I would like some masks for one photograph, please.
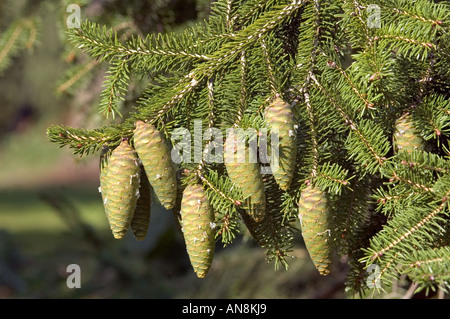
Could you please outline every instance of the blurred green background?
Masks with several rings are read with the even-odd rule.
[[[74,57],[64,32],[67,4],[80,3],[82,18],[89,18],[109,26],[131,21],[135,31],[145,33],[180,29],[208,15],[209,0],[117,1],[3,1],[0,5],[0,36],[16,20],[27,16],[37,20],[37,39],[30,48],[24,48],[11,55],[11,62],[0,76],[0,298],[338,298],[344,298],[345,263],[336,262],[336,270],[326,277],[321,277],[313,267],[298,233],[289,270],[274,270],[274,265],[265,261],[265,251],[255,245],[245,232],[231,245],[225,248],[218,243],[214,262],[207,278],[198,280],[189,263],[182,236],[177,229],[173,214],[153,206],[150,229],[146,240],[138,243],[129,233],[124,240],[115,240],[111,235],[98,190],[98,153],[81,159],[65,148],[61,149],[47,140],[46,129],[53,124],[89,128],[104,125],[106,120],[98,115],[96,107],[105,70],[101,66],[88,71],[89,75],[72,91],[58,92],[70,69],[88,61],[80,52]],[[69,273],[65,270],[69,264],[78,264],[81,269],[81,289],[69,289],[65,283]]]

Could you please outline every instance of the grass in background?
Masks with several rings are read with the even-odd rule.
[[[42,234],[46,234],[54,239],[54,235],[63,235],[71,232],[70,225],[70,220],[63,219],[78,218],[89,225],[94,229],[101,232],[105,232],[108,226],[99,194],[95,194],[89,187],[74,187],[58,188],[54,188],[37,190],[27,189],[13,189],[0,191],[0,229],[6,230],[16,238],[17,242],[21,244],[27,253],[39,253],[47,247],[51,247],[52,243],[48,243]],[[49,196],[59,196],[72,205],[78,211],[73,213],[80,215],[65,216],[49,203]],[[38,232],[42,236],[35,236]]]

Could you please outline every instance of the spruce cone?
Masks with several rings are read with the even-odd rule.
[[[181,204],[181,224],[187,250],[191,264],[196,274],[200,278],[204,278],[207,274],[212,263],[215,247],[214,218],[214,214],[202,185],[195,185],[188,185],[184,191]]]
[[[102,198],[107,218],[114,237],[120,240],[125,234],[133,217],[138,197],[139,179],[139,169],[138,158],[134,150],[130,145],[128,140],[124,139],[117,148],[113,150],[111,155],[108,160],[104,162],[101,168],[100,178]]]
[[[163,136],[153,125],[145,123],[142,121],[135,122],[134,139],[134,145],[137,153],[145,169],[149,182],[161,204],[167,209],[172,209],[175,204],[177,193],[176,173],[171,158],[171,154],[168,146]]]
[[[276,97],[272,103],[266,108],[265,115],[266,122],[269,126],[271,132],[278,135],[279,142],[278,145],[278,150],[274,149],[271,150],[271,157],[270,166],[275,179],[282,190],[287,190],[291,183],[295,169],[297,146],[297,137],[295,127],[294,115],[291,108],[290,104],[286,103],[282,98]]]
[[[245,145],[243,141],[240,141],[234,132],[230,131],[226,141],[225,149],[232,149],[235,153],[229,154],[232,152],[225,151],[225,164],[228,175],[231,181],[237,185],[241,190],[244,198],[246,198],[245,204],[241,207],[245,208],[252,219],[257,222],[262,221],[266,214],[266,200],[264,183],[260,171],[259,163],[251,163],[249,159],[252,158],[256,158],[255,150]],[[243,152],[238,151],[239,146],[244,148]],[[238,141],[234,144],[234,140]]]
[[[299,209],[299,216],[301,224],[302,235],[309,254],[316,268],[321,275],[327,275],[329,272],[329,267],[331,260],[330,233],[330,229],[328,223],[328,217],[327,196],[319,188],[308,186],[302,192],[298,203]]]
[[[405,113],[398,119],[397,119],[393,138],[394,146],[396,153],[403,151],[410,153],[416,149],[420,150],[424,150],[424,140],[419,134],[418,130],[414,126],[414,124],[411,116],[409,113]]]
[[[147,233],[150,221],[151,207],[151,186],[146,175],[145,170],[141,164],[140,169],[140,178],[139,197],[137,201],[136,208],[130,225],[133,232],[134,237],[138,240],[144,240]]]

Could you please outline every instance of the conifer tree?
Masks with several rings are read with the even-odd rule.
[[[68,31],[71,41],[95,60],[109,66],[98,111],[115,122],[90,130],[55,125],[47,129],[50,141],[73,149],[75,154],[86,156],[106,147],[113,150],[126,138],[133,146],[135,122],[141,121],[153,125],[169,142],[173,152],[182,144],[175,137],[179,131],[197,133],[199,120],[203,137],[214,131],[216,139],[185,136],[183,151],[194,150],[174,165],[182,177],[177,186],[180,195],[186,185],[202,184],[216,218],[213,224],[217,240],[225,246],[233,242],[243,225],[266,252],[268,259],[287,268],[294,240],[302,232],[292,227],[307,210],[302,196],[310,199],[320,192],[320,209],[312,210],[328,223],[314,224],[314,220],[308,219],[308,240],[323,241],[311,244],[316,249],[324,245],[335,253],[323,274],[332,273],[338,256],[346,256],[349,269],[345,287],[349,295],[363,294],[375,286],[387,289],[395,279],[404,276],[417,285],[417,291],[448,290],[450,277],[450,221],[448,200],[450,195],[450,100],[450,8],[444,1],[370,0],[218,0],[212,3],[209,19],[177,32],[137,34],[119,38],[117,30],[89,21]],[[213,148],[217,156],[229,128],[237,128],[258,132],[258,151],[263,149],[263,133],[271,122],[264,117],[266,109],[275,98],[280,98],[292,108],[295,130],[296,156],[287,158],[295,168],[288,187],[281,187],[268,168],[266,158],[259,153],[257,161],[261,168],[265,206],[264,218],[254,219],[244,206],[249,197],[235,180],[231,180],[224,162],[203,156]],[[119,112],[124,99],[134,81],[146,89],[134,100],[132,111],[126,114]],[[173,213],[180,214],[180,205],[174,205]],[[395,125],[408,114],[400,129]],[[252,139],[248,136],[243,143],[250,146]]]

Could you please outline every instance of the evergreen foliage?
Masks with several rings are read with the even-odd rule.
[[[106,147],[115,148],[123,138],[133,140],[134,123],[142,121],[152,124],[175,145],[172,135],[180,127],[194,133],[196,120],[201,120],[202,129],[218,129],[225,138],[228,128],[252,128],[259,132],[265,127],[264,111],[276,95],[291,105],[295,118],[297,140],[295,170],[289,189],[281,190],[271,174],[262,174],[266,201],[266,218],[254,220],[242,205],[246,200],[241,189],[229,179],[224,163],[210,163],[204,160],[179,163],[177,168],[183,176],[179,191],[186,185],[202,183],[215,214],[216,236],[225,245],[231,244],[244,224],[258,244],[266,250],[268,259],[286,267],[297,231],[292,225],[299,219],[298,203],[306,185],[314,185],[326,193],[331,224],[328,241],[338,255],[348,257],[347,292],[351,295],[367,292],[371,265],[378,267],[376,282],[386,289],[394,279],[403,276],[418,284],[416,291],[442,289],[448,292],[450,271],[449,207],[450,185],[449,158],[450,8],[445,2],[426,0],[362,0],[354,1],[320,0],[217,0],[212,5],[209,18],[183,30],[164,33],[132,34],[124,38],[114,29],[86,20],[79,29],[68,30],[73,45],[109,67],[98,107],[100,114],[116,117],[116,122],[91,130],[52,125],[48,130],[49,141],[71,148],[82,157]],[[405,152],[394,150],[395,123],[405,113],[411,114],[411,122],[401,130],[413,129],[424,142],[424,147]],[[128,114],[119,111],[134,81],[144,88]],[[213,142],[202,138],[200,146],[195,138],[186,143],[196,149],[206,150]],[[266,164],[259,158],[261,168]]]

